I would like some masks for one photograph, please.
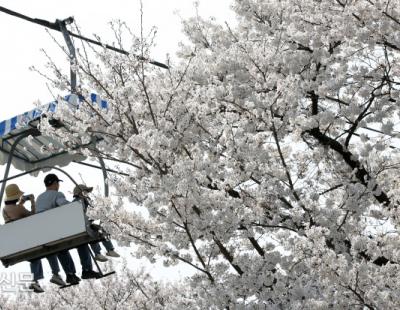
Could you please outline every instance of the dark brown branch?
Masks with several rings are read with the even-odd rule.
[[[197,257],[204,269],[203,272],[204,272],[208,275],[207,276],[211,282],[214,282],[214,279],[209,271],[206,270],[207,268],[205,263],[194,241],[188,225],[186,220],[183,224],[184,228],[185,231],[188,237],[189,241],[192,246],[193,250],[194,250]],[[171,201],[171,203],[175,211],[182,220],[183,220],[183,218],[181,214],[177,208],[173,201]]]
[[[226,248],[222,243],[215,235],[212,231],[213,237],[214,242],[215,242],[224,258],[228,261],[238,274],[241,275],[244,273],[240,267],[236,264],[232,261],[234,261],[234,257],[232,255]]]
[[[303,204],[294,187],[288,166],[287,165],[281,149],[280,145],[276,128],[274,122],[272,122],[272,126],[273,135],[277,148],[281,162],[286,174],[286,176],[288,180],[290,189],[294,197],[299,204],[302,209],[308,213],[310,217],[310,222],[313,222],[312,218],[307,209]],[[271,115],[272,113],[272,107],[271,109]]]
[[[345,146],[346,148],[349,146],[350,140],[352,136],[358,127],[359,124],[362,120],[367,114],[367,112],[371,106],[374,101],[375,97],[372,93],[372,95],[371,97],[368,101],[368,103],[365,108],[359,115],[351,127],[348,132],[349,132],[346,138],[345,142]]]
[[[355,176],[361,184],[367,187],[368,186],[368,182],[372,181],[372,178],[367,171],[363,165],[355,158],[351,152],[347,150],[344,146],[337,141],[331,138],[324,134],[318,128],[314,128],[306,132],[316,139],[324,146],[326,146],[340,154],[345,162],[351,169],[355,170]],[[378,186],[377,185],[372,189],[372,193],[376,200],[386,206],[388,206],[392,203],[391,201],[385,192],[381,191],[377,193]]]
[[[208,271],[203,269],[187,260],[183,258],[176,254],[170,254],[173,257],[185,263],[202,272],[206,274],[211,281],[212,278],[212,281],[210,282],[214,282],[214,280],[211,275]],[[167,253],[165,254],[169,254],[170,253]],[[211,276],[211,279],[210,278]]]
[[[249,237],[248,239],[259,254],[259,255],[263,257],[265,256],[265,252],[261,247],[254,237]]]

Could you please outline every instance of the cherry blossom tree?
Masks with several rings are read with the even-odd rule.
[[[16,295],[0,296],[0,309],[15,310],[44,309],[85,309],[89,310],[98,309],[165,309],[166,305],[170,309],[196,309],[194,301],[187,288],[176,285],[161,283],[154,281],[149,274],[141,270],[134,272],[125,266],[115,275],[95,281],[84,281],[78,286],[74,286],[60,290],[59,288],[46,287],[46,293],[40,294],[20,292]],[[175,294],[177,290],[181,293],[179,295]]]
[[[135,37],[123,24],[114,24],[117,45],[123,46],[125,34],[131,36],[130,56],[120,55],[108,50],[80,50],[76,68],[81,80],[79,93],[86,98],[90,92],[95,92],[110,103],[106,111],[86,100],[76,110],[67,105],[54,115],[64,126],[56,129],[42,121],[42,129],[64,141],[66,147],[73,151],[76,145],[97,141],[81,152],[93,157],[100,156],[112,162],[124,175],[111,174],[108,180],[120,200],[98,198],[95,213],[106,221],[108,226],[119,240],[137,243],[136,256],[161,261],[167,266],[183,263],[192,266],[194,273],[185,280],[190,296],[181,291],[175,293],[191,300],[199,308],[227,308],[306,309],[327,308],[394,309],[399,307],[399,257],[400,239],[396,229],[398,225],[399,111],[400,2],[395,0],[237,0],[231,5],[238,18],[233,24],[221,24],[195,16],[182,24],[189,42],[182,44],[175,60],[169,60],[167,71],[147,64],[153,42],[152,35]],[[68,84],[68,77],[55,70],[55,84],[63,90]],[[119,207],[125,198],[138,207]]]

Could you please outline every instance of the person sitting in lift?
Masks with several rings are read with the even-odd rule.
[[[78,184],[73,190],[73,201],[81,200],[84,206],[85,213],[90,203],[90,199],[88,195],[93,189],[93,187],[89,187],[83,184]],[[105,240],[101,242],[107,251],[105,255],[112,257],[121,257],[115,250],[113,244],[110,240]],[[108,260],[107,257],[101,254],[101,247],[99,242],[90,245],[92,249],[95,254],[95,258],[97,261],[104,262]]]
[[[60,184],[61,180],[54,174],[48,174],[44,179],[46,190],[45,192],[39,195],[36,201],[36,210],[38,213],[70,203],[65,197],[63,193],[59,191]],[[90,250],[87,244],[77,247],[82,267],[82,279],[100,278],[100,273],[93,271],[92,262],[90,255]],[[74,263],[68,250],[64,250],[57,255],[67,274],[67,282],[73,284],[69,280],[75,278],[80,279],[74,275],[76,272]]]
[[[17,184],[8,184],[5,190],[6,196],[4,201],[5,205],[3,209],[3,216],[5,223],[9,223],[16,220],[29,216],[35,213],[35,204],[34,195],[29,195],[23,196],[24,193],[20,190]],[[29,287],[31,289],[37,293],[41,293],[45,291],[42,288],[39,283],[39,279],[43,279],[43,271],[41,261],[40,259],[35,259],[30,262],[30,268],[33,275],[33,281]],[[31,204],[31,211],[27,210],[24,205],[24,203],[29,200]]]
[[[55,254],[50,255],[46,257],[53,273],[53,278],[52,276],[51,282],[64,287],[67,283],[73,285],[79,284],[80,278],[75,275],[76,272],[74,263],[68,249]],[[40,195],[39,196],[36,201],[36,213],[39,213],[49,209],[49,205],[46,199],[51,199],[51,198],[43,196],[47,191]],[[60,272],[59,261],[66,275],[66,284],[64,281],[58,274],[59,270]],[[49,183],[45,178],[45,182],[46,188]],[[54,201],[55,205],[59,202]],[[42,197],[39,199],[41,195]]]
[[[34,195],[23,196],[23,193],[16,184],[8,184],[5,190],[6,194],[5,202],[5,206],[3,209],[3,216],[5,223],[6,223],[22,218],[29,216],[35,213],[35,206]],[[31,203],[31,212],[24,207],[24,203],[29,200]]]
[[[8,199],[15,198],[17,195],[21,195],[18,205],[13,206],[13,201],[6,200],[6,206],[3,210],[3,216],[6,223],[11,221],[31,215],[36,213],[36,207],[34,199],[34,195],[22,196],[21,192],[16,184],[11,184],[6,187],[6,194]],[[56,255],[50,255],[46,257],[48,261],[51,268],[52,276],[50,282],[60,286],[65,286],[66,284],[59,274],[60,269]],[[32,260],[30,265],[32,273],[34,274],[34,280],[43,279],[43,271],[42,267],[41,260]],[[31,205],[31,211],[29,211],[23,207],[23,204],[30,199]],[[35,292],[43,292],[42,288],[38,289],[38,282],[36,281],[32,285]],[[70,277],[69,280],[71,284],[76,284],[80,282]]]

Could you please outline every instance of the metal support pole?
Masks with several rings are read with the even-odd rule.
[[[95,257],[93,253],[91,248],[90,247],[88,243],[89,252],[92,259],[95,264],[100,275],[97,277],[95,278],[98,279],[117,273],[114,271],[112,271],[104,274],[101,269],[99,265],[95,259]],[[68,284],[64,286],[60,287],[60,289],[64,289],[71,286],[79,284],[79,283],[75,284]]]
[[[109,188],[107,180],[107,170],[105,166],[105,164],[103,158],[99,157],[98,158],[103,174],[104,184],[104,193],[105,197],[108,197],[109,195]]]
[[[89,248],[89,252],[92,259],[95,264],[100,275],[97,279],[105,277],[110,275],[115,274],[115,271],[112,271],[104,274],[101,269],[99,265],[95,259],[95,256],[90,246],[88,246]]]
[[[98,272],[100,273],[101,277],[103,277],[103,273],[99,265],[95,259],[95,256],[90,246],[88,245],[90,255],[97,268]]]
[[[92,164],[90,164],[85,162],[73,161],[74,163],[90,167],[98,169],[102,169],[103,168]],[[129,174],[121,172],[111,169],[107,168],[106,171],[111,173],[115,173],[123,176],[129,176]]]
[[[66,42],[70,55],[69,54],[70,60],[70,68],[71,88],[71,92],[72,94],[76,94],[77,79],[76,75],[76,71],[74,67],[76,66],[76,51],[68,31],[66,27],[67,24],[71,24],[74,21],[72,17],[70,17],[64,20],[56,20],[57,25],[58,24]]]
[[[11,147],[11,149],[8,156],[8,159],[3,179],[7,179],[9,174],[10,169],[14,153],[17,146],[20,141],[30,135],[38,135],[38,131],[36,130],[29,131],[30,131],[25,132],[16,138],[14,142]],[[5,180],[2,184],[0,192],[0,204],[2,201],[6,185],[6,181]]]
[[[79,184],[66,172],[60,168],[53,166],[40,166],[42,167],[35,168],[24,172],[10,177],[8,177],[2,180],[0,180],[0,183],[5,183],[6,181],[14,179],[31,173],[37,171],[39,171],[45,169],[54,169],[59,171],[66,175],[74,184],[76,186]]]

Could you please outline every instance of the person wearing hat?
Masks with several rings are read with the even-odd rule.
[[[86,212],[88,206],[90,206],[90,199],[87,194],[93,191],[93,187],[89,187],[83,184],[78,184],[73,190],[73,195],[74,201],[78,200],[82,200]],[[121,257],[115,250],[113,244],[110,240],[103,240],[102,243],[106,250],[106,255],[112,257]],[[95,258],[97,261],[104,262],[108,260],[107,257],[101,254],[101,248],[100,243],[89,244],[95,254]]]
[[[2,212],[5,223],[8,223],[31,215],[35,213],[35,204],[34,195],[23,196],[24,192],[21,191],[17,184],[9,184],[5,189],[6,196],[4,200],[5,205]],[[40,258],[30,261],[30,268],[33,275],[33,281],[29,288],[35,292],[40,293],[45,292],[42,288],[39,283],[39,279],[43,279],[43,270]],[[27,210],[24,205],[24,203],[29,200],[31,204],[31,211]]]
[[[63,193],[59,191],[61,180],[54,174],[48,174],[44,179],[44,183],[46,187],[46,191],[39,195],[36,201],[36,209],[38,213],[46,211],[66,204],[70,203],[65,197]],[[98,272],[93,271],[91,258],[90,255],[90,250],[87,244],[77,247],[82,267],[82,279],[88,279],[101,277]],[[68,250],[65,250],[58,253],[57,256],[67,276],[66,283],[74,284],[81,279],[75,275],[76,271],[75,266],[71,256]],[[55,265],[56,261],[53,262]]]
[[[79,284],[80,278],[76,276],[76,271],[74,263],[72,258],[68,250],[64,250],[59,252],[59,253],[50,255],[46,257],[53,273],[52,279],[56,277],[60,281],[52,282],[62,286],[67,284],[64,281],[58,274],[60,270],[59,261],[66,275],[66,282],[73,285]],[[45,176],[44,182],[46,187],[46,191],[38,196],[36,200],[36,213],[43,212],[52,208],[52,204],[59,205],[65,204],[69,202],[65,198],[64,194],[58,191],[60,181],[55,174],[49,174]]]
[[[59,192],[60,182],[63,182],[54,174],[47,174],[44,179],[44,183],[46,187],[46,191],[39,195],[36,202],[37,207],[36,212],[38,213],[43,212],[62,205],[68,204],[69,202],[65,197],[65,195],[61,192]]]
[[[33,194],[28,197],[23,197],[24,192],[20,190],[17,184],[8,184],[5,190],[6,196],[4,201],[6,206],[3,209],[3,216],[5,223],[6,223],[22,218],[29,216],[35,213],[35,202]],[[29,200],[31,203],[31,212],[24,207],[24,203]]]

